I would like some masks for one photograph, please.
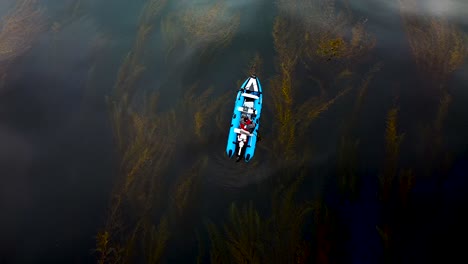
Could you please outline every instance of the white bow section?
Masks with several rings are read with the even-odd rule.
[[[254,78],[250,78],[246,85],[245,86],[246,89],[252,91],[258,92],[259,90],[259,89],[257,85],[257,80]]]

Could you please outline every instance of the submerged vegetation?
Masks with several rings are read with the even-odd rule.
[[[95,253],[98,263],[174,263],[197,259],[197,263],[337,263],[350,255],[348,236],[363,216],[348,222],[346,214],[355,209],[378,215],[370,220],[373,235],[381,240],[383,261],[389,263],[401,260],[404,249],[398,242],[404,240],[410,210],[415,207],[411,192],[421,182],[433,176],[440,187],[449,173],[455,152],[449,149],[445,132],[451,104],[457,100],[449,89],[454,72],[462,67],[468,55],[467,36],[460,28],[441,18],[410,15],[405,9],[417,4],[417,0],[400,0],[401,14],[415,68],[431,80],[421,85],[435,85],[437,106],[428,106],[435,115],[430,117],[431,122],[421,124],[420,120],[405,120],[401,101],[413,99],[396,97],[390,107],[386,103],[370,110],[369,105],[376,102],[374,89],[385,95],[374,80],[385,70],[380,58],[373,54],[378,40],[367,30],[367,19],[356,19],[346,1],[324,0],[278,0],[274,2],[275,16],[270,25],[272,55],[257,45],[238,52],[243,69],[229,73],[235,79],[255,73],[261,80],[265,97],[260,130],[261,139],[255,159],[246,164],[231,165],[230,161],[214,159],[212,152],[223,152],[236,84],[204,76],[192,83],[184,74],[197,71],[201,63],[215,63],[213,54],[221,54],[238,38],[243,41],[242,22],[244,16],[231,1],[188,1],[146,0],[140,14],[133,42],[117,69],[105,101],[113,144],[113,184],[105,219],[95,237]],[[0,90],[5,85],[9,65],[29,51],[46,27],[45,11],[37,6],[34,0],[18,0],[15,8],[3,18],[0,29]],[[242,189],[213,186],[207,178],[214,173],[221,181],[234,173],[237,181],[250,177],[261,180]],[[411,162],[402,162],[405,151],[417,148],[411,138],[419,138],[425,151]],[[255,193],[234,199],[229,198],[231,189]],[[75,1],[71,17],[81,16],[80,1]],[[163,69],[153,70],[149,57],[157,59]],[[322,161],[318,147],[333,149]],[[372,149],[373,160],[366,162],[365,149]],[[416,133],[418,126],[424,127],[425,137]],[[321,170],[322,162],[335,167]],[[52,24],[51,32],[58,30],[60,24]],[[374,125],[374,116],[382,122]],[[427,163],[424,168],[417,167],[421,163]],[[192,251],[198,246],[198,254]]]
[[[9,64],[13,63],[15,59],[25,54],[34,45],[41,33],[45,31],[46,27],[46,21],[43,10],[38,6],[35,0],[18,0],[13,10],[4,16],[0,22],[0,95],[5,88],[4,84],[6,81]]]
[[[340,137],[337,177],[341,192],[346,198],[359,199],[359,149],[364,139],[357,134],[356,129],[369,87],[375,74],[381,70],[383,64],[377,63],[359,78],[360,65],[366,61],[376,44],[376,39],[365,30],[365,21],[354,21],[349,10],[338,11],[333,0],[296,1],[277,1],[278,14],[272,26],[273,45],[276,53],[274,63],[276,72],[271,75],[266,92],[267,118],[277,120],[266,134],[266,142],[261,147],[275,154],[271,157],[277,168],[292,168],[283,171],[273,192],[269,193],[271,207],[267,210],[258,210],[252,201],[242,207],[235,202],[231,202],[225,224],[206,221],[204,234],[209,237],[209,247],[201,246],[197,263],[330,263],[332,252],[339,250],[332,240],[334,225],[329,207],[316,197],[308,197],[309,201],[298,204],[296,197],[303,181],[308,179],[307,162],[314,157],[310,144],[314,142],[302,136],[311,133],[312,124],[343,97],[354,93],[354,106],[350,109]],[[141,79],[145,71],[145,54],[157,23],[161,23],[161,33],[166,41],[166,59],[175,57],[186,48],[196,49],[202,54],[209,49],[222,49],[230,43],[240,24],[240,14],[226,15],[226,3],[222,2],[196,10],[178,10],[160,18],[161,9],[168,8],[164,0],[149,0],[143,10],[133,47],[122,62],[113,92],[108,101],[119,166],[106,224],[97,236],[96,247],[99,263],[129,263],[141,259],[148,263],[168,262],[167,247],[187,238],[187,233],[198,225],[199,220],[183,220],[196,216],[197,203],[201,202],[203,177],[210,159],[206,152],[200,151],[193,157],[185,158],[184,168],[177,168],[177,157],[183,157],[184,145],[197,144],[209,144],[209,134],[223,130],[227,121],[226,112],[219,110],[230,97],[230,93],[216,94],[213,84],[205,85],[193,84],[166,110],[158,106],[161,94],[152,88],[141,91]],[[383,216],[395,213],[394,200],[403,208],[409,207],[409,194],[415,183],[415,175],[412,169],[400,169],[399,162],[403,136],[398,125],[399,108],[395,105],[387,112],[384,160],[378,183]],[[416,29],[417,24],[406,21],[410,44],[418,67],[427,73],[439,73],[438,80],[446,79],[463,62],[465,45],[461,34],[452,27],[435,20],[429,23],[431,30],[441,31],[437,39],[426,46],[419,45],[428,38],[411,31],[428,32]],[[385,260],[392,259],[395,252],[394,233],[398,232],[395,221],[385,220],[376,223],[376,231],[382,239]],[[443,145],[441,134],[451,97],[445,92],[433,125],[435,149],[441,149]],[[247,67],[246,74],[254,73],[263,78],[262,57],[257,52]],[[449,58],[440,55],[451,42]],[[298,17],[291,16],[291,12],[298,12],[305,15]],[[198,243],[205,243],[198,235]],[[309,96],[303,97],[304,89]]]
[[[421,73],[438,82],[437,85],[443,86],[455,70],[459,69],[464,62],[468,55],[468,43],[467,45],[468,36],[456,26],[445,19],[433,17],[411,15],[408,10],[415,10],[420,7],[420,2],[416,0],[399,0],[400,4],[403,22],[407,33],[409,45],[415,61]]]
[[[443,124],[446,118],[451,101],[451,92],[448,86],[455,71],[461,67],[468,57],[468,35],[456,25],[452,23],[447,19],[441,17],[421,16],[412,15],[410,11],[421,7],[421,2],[416,0],[400,0],[400,12],[407,35],[410,49],[419,72],[430,82],[424,83],[424,89],[435,91],[435,101],[439,104],[428,106],[428,110],[435,114],[430,123],[426,123],[422,125],[425,128],[423,132],[426,136],[421,144],[425,146],[424,151],[428,161],[432,164],[426,166],[426,176],[434,172],[438,174],[446,174],[448,171],[451,153],[447,150],[444,137]]]
[[[197,50],[197,56],[202,56],[207,52],[211,54],[212,52],[226,47],[232,40],[239,27],[240,21],[240,14],[228,12],[227,2],[224,0],[211,4],[201,4],[193,2],[182,1],[175,6],[176,10],[171,12],[163,18],[161,25],[162,33],[166,42],[167,55],[173,54],[174,51]]]
[[[45,27],[45,19],[43,14],[43,10],[38,7],[35,0],[24,0],[20,1],[17,1],[17,5],[12,12],[8,14],[2,19],[0,35],[0,62],[11,60],[23,54],[30,49],[34,42]]]

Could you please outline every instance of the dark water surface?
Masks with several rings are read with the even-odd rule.
[[[45,8],[48,28],[25,54],[9,64],[6,91],[0,94],[0,263],[95,263],[95,236],[106,221],[110,195],[117,178],[116,151],[104,96],[111,94],[120,64],[134,41],[140,12],[145,1],[103,0],[43,0],[38,3]],[[441,100],[425,90],[427,79],[418,74],[409,47],[396,0],[350,0],[336,2],[349,6],[355,19],[364,21],[368,31],[376,37],[377,43],[369,62],[355,69],[356,79],[360,80],[373,64],[382,62],[382,69],[373,77],[356,125],[356,134],[360,135],[358,171],[360,175],[360,193],[356,199],[349,199],[337,190],[336,164],[338,147],[346,112],[354,106],[354,98],[344,98],[328,109],[301,138],[299,144],[309,145],[314,154],[305,164],[311,176],[305,179],[301,189],[306,197],[323,200],[337,217],[337,250],[331,259],[339,263],[380,263],[384,252],[376,224],[386,218],[401,230],[393,239],[398,246],[395,254],[402,263],[424,263],[463,256],[466,235],[466,212],[468,180],[468,109],[468,67],[466,63],[455,72],[447,85],[453,98],[445,122],[446,150],[453,155],[453,165],[442,182],[438,177],[419,177],[411,193],[411,211],[402,219],[391,210],[383,214],[377,195],[378,185],[377,178],[381,171],[385,145],[384,136],[387,112],[398,95],[399,126],[406,134],[401,150],[401,165],[417,169],[427,166],[421,161],[425,153],[417,147],[420,137],[418,127],[435,116],[427,106]],[[275,53],[271,31],[277,8],[269,0],[257,1],[235,0],[227,2],[227,15],[242,12],[239,28],[228,47],[217,51],[215,57],[208,59],[195,56],[204,46],[203,42],[176,52],[169,61],[165,61],[165,47],[158,19],[145,56],[146,70],[138,84],[142,91],[161,91],[161,108],[171,109],[192,83],[199,82],[198,92],[213,85],[215,98],[229,91],[235,94],[237,81],[245,79],[247,65],[257,51],[264,61],[261,79],[265,95],[269,93],[269,84],[275,74]],[[282,171],[267,146],[259,145],[254,160],[248,164],[228,160],[224,155],[227,133],[213,126],[206,135],[210,140],[199,143],[194,139],[184,139],[167,178],[175,179],[178,172],[190,167],[197,156],[206,156],[209,164],[203,177],[198,209],[187,221],[201,229],[206,217],[221,223],[231,201],[257,200],[257,207],[263,210],[269,206],[269,185]],[[468,25],[468,4],[463,0],[438,1],[427,0],[424,10],[412,10],[414,16],[433,15],[445,17],[466,32]],[[178,241],[169,243],[166,263],[194,263],[198,248],[191,232],[186,240],[181,230]],[[176,2],[171,0],[161,16],[182,7],[196,10],[214,1],[193,0]],[[273,124],[277,119],[269,108],[261,121],[266,143],[273,136]],[[14,0],[0,2],[0,15],[5,15],[13,6]],[[230,116],[233,96],[219,110]],[[59,27],[55,33],[52,29],[55,21]],[[306,95],[311,92],[304,88],[300,93]],[[302,14],[290,14],[300,19]]]

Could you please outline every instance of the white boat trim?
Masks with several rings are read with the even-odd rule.
[[[258,96],[247,93],[243,93],[241,94],[244,98],[245,97],[251,98],[257,100],[260,98]]]

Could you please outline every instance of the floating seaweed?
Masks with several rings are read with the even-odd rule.
[[[175,13],[169,13],[164,19],[161,27],[163,36],[166,41],[167,48],[166,57],[172,53],[182,40],[185,46],[179,48],[182,49],[196,50],[197,56],[201,57],[216,50],[226,47],[232,40],[240,24],[240,13],[229,14],[225,1],[219,1],[211,5],[199,6],[192,8],[186,6],[193,6],[193,3],[182,4]]]
[[[195,204],[196,198],[200,196],[200,187],[201,177],[203,170],[207,164],[207,158],[203,156],[199,159],[198,159],[190,169],[179,177],[174,185],[172,193],[172,204],[171,208],[174,208],[175,212],[176,218],[180,219],[184,219],[188,212],[190,206]]]
[[[2,19],[0,35],[0,62],[3,63],[22,55],[30,49],[33,43],[41,33],[45,30],[46,22],[43,9],[38,8],[35,0],[24,0],[20,1],[17,1],[17,4],[13,11],[8,14]]]
[[[124,96],[124,95],[128,96],[129,102],[131,102],[138,87],[137,81],[138,81],[145,69],[144,62],[144,57],[148,42],[149,35],[153,30],[155,19],[156,19],[168,0],[148,0],[148,1],[143,8],[142,11],[136,37],[132,48],[123,61],[119,70],[117,79],[114,88],[117,98]]]
[[[8,68],[10,63],[27,52],[38,38],[42,32],[46,31],[46,19],[44,15],[44,10],[38,6],[35,0],[19,0],[12,11],[3,17],[0,23],[0,94],[4,91],[8,75]]]
[[[143,70],[142,61],[147,39],[152,27],[153,21],[165,3],[165,1],[149,0],[144,7],[140,20],[140,24],[134,46],[127,56],[120,68],[114,90],[114,95],[108,99],[110,117],[118,152],[118,161],[120,165],[118,180],[114,188],[107,220],[104,228],[97,237],[98,253],[98,263],[127,263],[131,261],[132,253],[137,246],[135,239],[137,234],[149,232],[154,237],[149,240],[149,247],[159,248],[161,243],[154,241],[155,230],[147,230],[148,224],[142,226],[142,223],[151,221],[151,212],[156,209],[161,202],[161,189],[163,182],[163,171],[172,157],[171,134],[167,132],[173,129],[173,116],[171,112],[159,116],[156,111],[157,95],[150,96],[149,103],[143,103],[140,107],[133,106],[132,101],[137,90],[137,82]],[[148,255],[149,260],[156,260],[160,257],[159,252],[154,255]],[[163,218],[160,223],[164,223]],[[160,232],[161,236],[165,234]]]
[[[414,16],[407,12],[410,9],[416,10],[419,7],[418,0],[399,0],[402,19],[404,24],[412,54],[418,68],[424,76],[427,76],[438,83],[436,85],[445,85],[445,82],[450,78],[452,73],[462,65],[468,55],[468,36],[455,26],[444,19],[425,16]]]
[[[170,237],[168,217],[164,216],[160,220],[158,226],[152,225],[143,232],[142,233],[144,237],[144,255],[146,259],[146,263],[153,264],[161,263],[162,257],[166,249],[167,243]]]
[[[224,225],[224,233],[220,232],[213,223],[208,223],[207,227],[210,233],[211,245],[210,254],[212,263],[303,263],[306,259],[309,250],[307,244],[303,239],[303,230],[306,216],[316,207],[308,203],[298,205],[295,199],[295,195],[303,179],[303,175],[298,177],[285,187],[278,187],[272,196],[272,209],[270,217],[266,218],[261,216],[259,212],[255,209],[252,202],[240,210],[234,202],[229,209],[229,219]]]
[[[424,78],[430,80],[425,84],[424,89],[435,92],[436,98],[440,98],[438,105],[430,105],[431,108],[436,109],[436,115],[432,124],[425,124],[426,141],[421,144],[426,146],[425,154],[426,156],[425,164],[436,164],[435,160],[442,161],[442,168],[435,168],[431,165],[426,167],[426,174],[431,174],[435,169],[440,174],[446,174],[450,163],[450,154],[444,151],[443,134],[442,125],[447,115],[448,107],[451,101],[451,97],[447,85],[454,72],[462,66],[468,56],[468,36],[458,27],[447,20],[439,17],[423,16],[419,16],[411,15],[410,10],[414,10],[420,7],[420,3],[416,0],[399,0],[400,11],[407,35],[408,40],[411,51],[418,70]]]
[[[346,9],[347,14],[341,10],[337,10],[334,0],[317,0],[313,1],[301,1],[300,7],[304,13],[305,33],[303,34],[305,39],[304,52],[305,57],[311,62],[306,62],[308,65],[319,64],[323,67],[329,64],[333,67],[327,67],[327,71],[338,72],[347,67],[351,64],[355,65],[359,62],[375,47],[376,39],[367,32],[365,28],[366,21],[360,21],[354,22],[349,9]]]
[[[381,190],[380,197],[384,203],[388,202],[390,198],[391,192],[395,177],[397,176],[400,147],[402,141],[405,135],[398,132],[398,113],[399,109],[396,107],[394,107],[388,111],[386,124],[385,141],[385,156],[383,174],[379,177]]]
[[[345,123],[338,151],[338,173],[340,178],[339,185],[342,192],[349,195],[353,198],[356,194],[358,183],[357,167],[358,159],[358,151],[360,140],[358,136],[354,132],[355,127],[358,120],[365,97],[369,88],[369,85],[373,78],[376,72],[380,71],[383,63],[377,63],[367,73],[362,80],[358,88],[355,103],[349,119]]]
[[[402,205],[403,208],[407,207],[408,204],[409,194],[412,188],[414,187],[415,183],[415,177],[412,169],[405,169],[400,171],[399,178],[399,191],[400,201]]]
[[[321,78],[310,77],[318,84],[320,90],[320,96],[307,99],[302,102],[297,101],[297,91],[299,84],[304,85],[295,79],[295,72],[299,61],[303,61],[310,72],[317,73],[317,70],[307,65],[319,64],[323,66],[326,61],[321,61],[323,57],[332,56],[354,64],[374,47],[376,41],[365,32],[363,24],[356,24],[353,29],[353,37],[348,41],[341,37],[345,35],[344,29],[351,21],[342,14],[336,14],[334,1],[298,1],[278,1],[279,14],[274,22],[273,35],[277,59],[277,65],[278,75],[272,79],[270,87],[273,104],[273,111],[280,124],[276,128],[277,134],[276,153],[282,153],[282,160],[294,160],[298,151],[294,151],[298,135],[302,135],[314,120],[327,110],[341,97],[350,92],[353,86],[347,85],[332,93],[326,87],[347,76],[350,68],[346,63],[342,63],[342,67],[333,66],[325,75],[330,75],[330,80]],[[299,14],[299,18],[289,15],[290,11]],[[338,74],[342,78],[336,78]]]

